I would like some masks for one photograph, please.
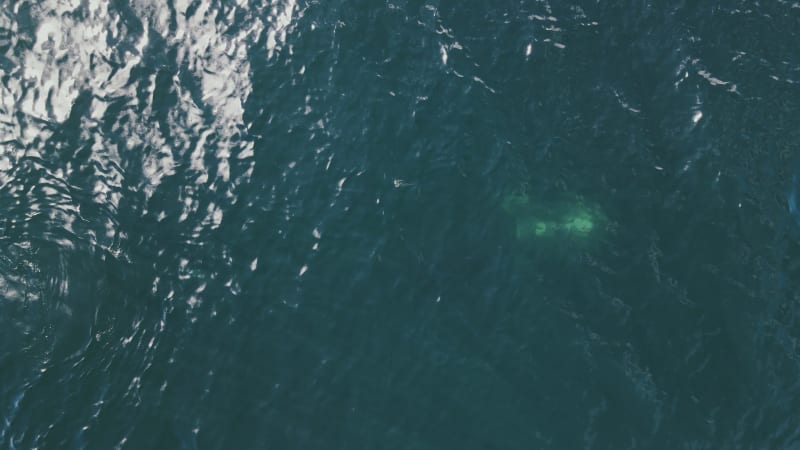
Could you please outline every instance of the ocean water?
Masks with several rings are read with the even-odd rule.
[[[667,2],[373,0],[3,0],[0,4],[0,449],[800,449],[800,58],[800,3],[789,1]],[[535,214],[554,214],[587,204],[602,217],[585,237],[563,232],[520,239],[502,202],[523,192]]]

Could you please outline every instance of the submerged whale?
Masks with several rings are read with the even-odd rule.
[[[788,208],[790,214],[798,225],[800,225],[800,211],[798,210],[797,199],[798,184],[799,182],[797,173],[793,176],[791,189],[788,198]]]
[[[600,208],[578,197],[553,200],[534,199],[525,192],[514,192],[503,197],[500,206],[502,210],[514,219],[515,225],[515,235],[518,241],[530,242],[539,239],[559,237],[571,237],[576,239],[585,240],[596,234],[606,220]]]

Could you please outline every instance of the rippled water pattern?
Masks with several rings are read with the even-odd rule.
[[[0,448],[15,449],[359,449],[800,449],[800,190],[800,3],[790,1],[660,2],[232,0],[3,0],[0,11]],[[522,190],[547,203],[566,196],[599,205],[608,222],[590,245],[547,239],[521,246],[500,206],[503,195]]]

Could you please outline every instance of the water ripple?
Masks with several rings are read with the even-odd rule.
[[[239,283],[231,269],[236,263],[224,243],[202,260],[192,250],[213,238],[238,200],[237,186],[247,185],[254,168],[253,140],[248,138],[243,108],[252,93],[250,59],[269,60],[284,51],[295,22],[303,15],[293,0],[268,2],[242,0],[224,5],[212,1],[176,2],[134,1],[130,5],[97,1],[15,1],[0,14],[1,81],[0,94],[0,207],[3,211],[0,268],[0,309],[3,331],[0,347],[0,367],[18,367],[3,373],[0,406],[4,420],[0,430],[0,445],[32,447],[56,443],[44,423],[19,427],[45,395],[61,395],[65,403],[85,394],[95,399],[89,422],[77,425],[73,443],[82,448],[108,413],[100,414],[109,405],[140,405],[148,395],[154,359],[167,357],[172,351],[158,347],[168,326],[188,326],[180,312],[191,315],[207,295],[217,299],[237,292]],[[129,376],[127,392],[119,399],[106,391],[85,391],[90,385],[105,386],[123,383],[108,377]],[[142,268],[141,292],[119,291],[134,266]],[[59,384],[68,385],[72,376],[85,377],[82,392],[57,394]],[[48,421],[58,427],[74,422],[54,410]],[[152,233],[161,227],[178,242],[156,239]],[[208,270],[208,258],[218,259],[220,270]],[[20,391],[11,381],[29,379]],[[67,379],[51,379],[61,368]],[[87,365],[88,355],[98,355],[94,365]],[[218,306],[210,305],[207,313],[215,316]],[[95,283],[73,282],[95,278]],[[39,393],[28,399],[29,390]]]

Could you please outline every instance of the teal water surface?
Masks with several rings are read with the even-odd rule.
[[[4,0],[0,10],[0,449],[800,449],[800,221],[796,206],[800,167],[800,4],[789,1],[674,2],[198,0]],[[525,199],[515,218],[507,199]]]

